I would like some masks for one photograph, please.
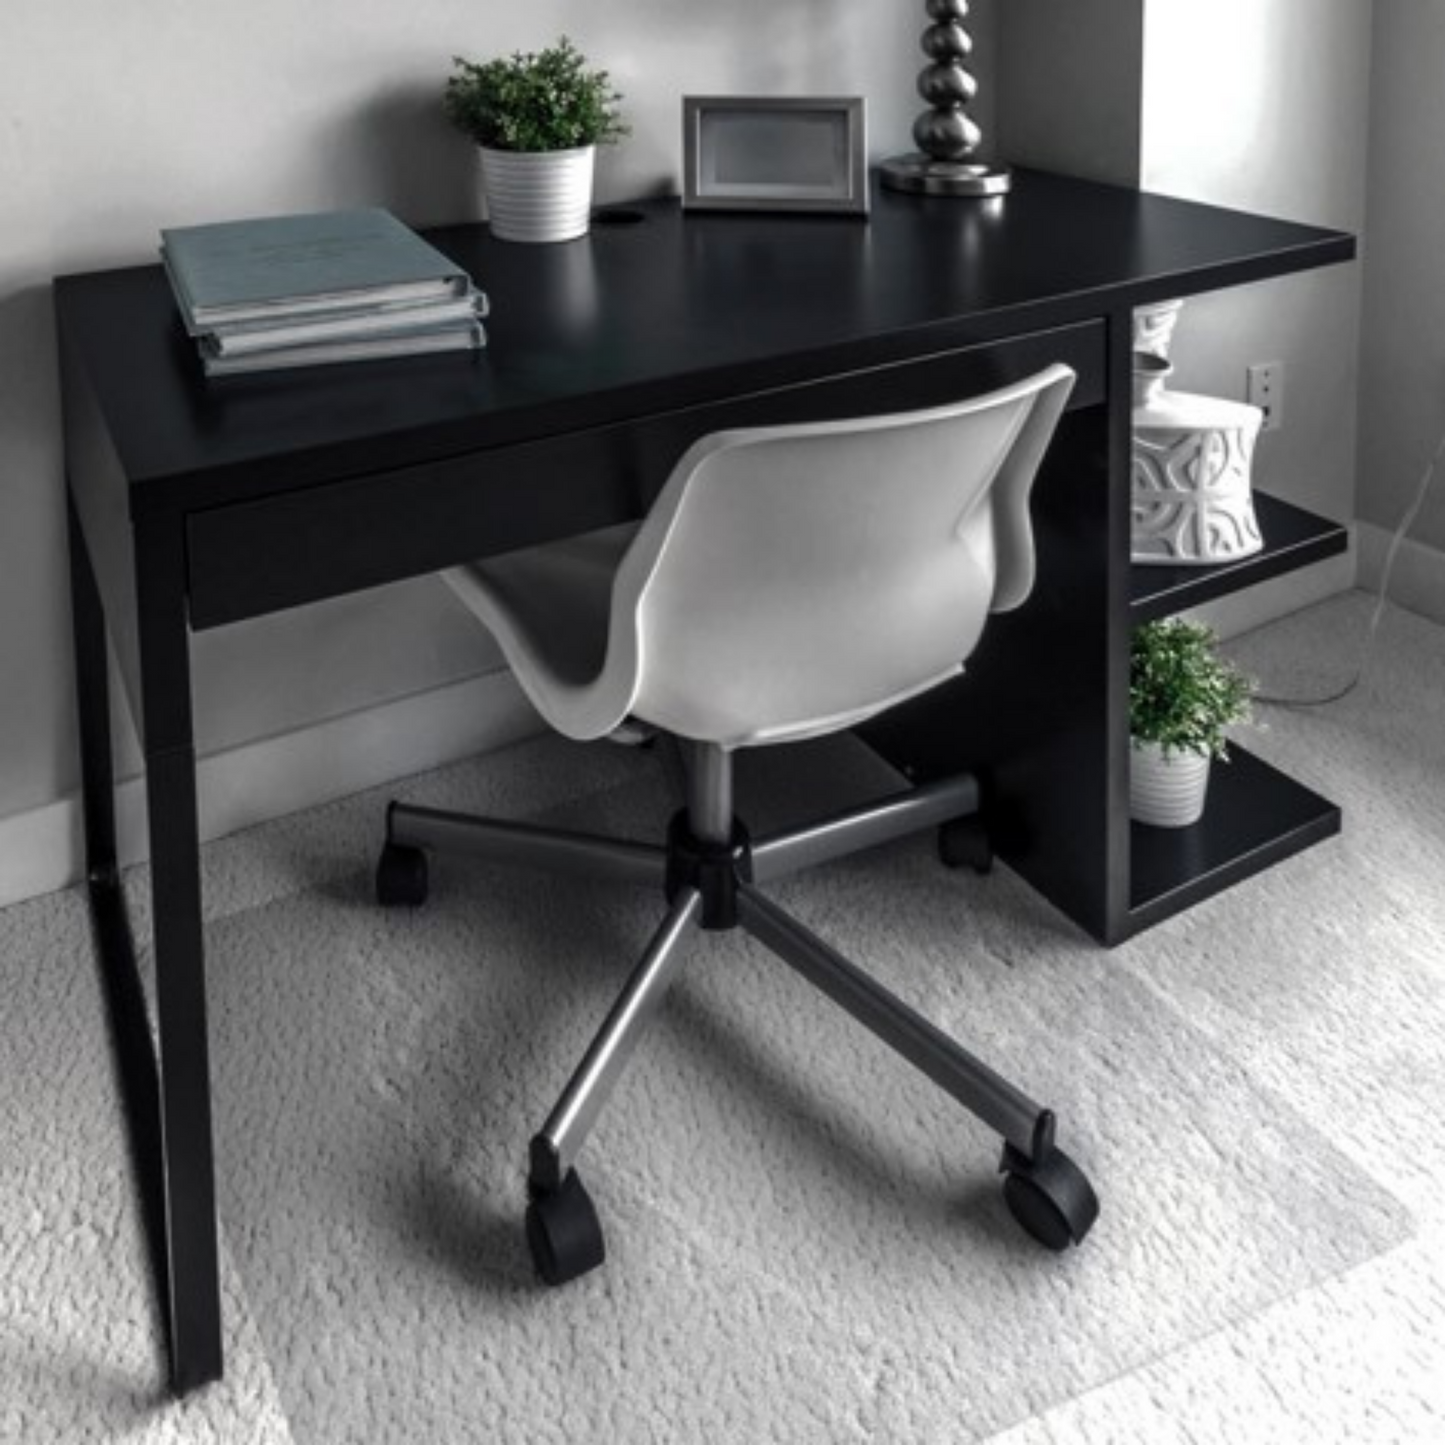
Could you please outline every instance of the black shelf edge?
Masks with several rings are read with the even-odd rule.
[[[1256,489],[1253,495],[1256,517],[1266,543],[1262,551],[1246,558],[1210,565],[1180,566],[1137,564],[1131,567],[1131,619],[1137,623],[1161,618],[1346,551],[1348,543],[1347,527]]]
[[[1341,831],[1341,808],[1231,742],[1229,762],[1213,766],[1205,814],[1197,824],[1177,830],[1130,823],[1131,885],[1127,933],[1131,936]]]

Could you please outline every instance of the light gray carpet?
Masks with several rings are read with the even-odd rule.
[[[997,1193],[995,1139],[743,938],[706,938],[581,1160],[609,1236],[606,1269],[556,1293],[533,1284],[520,1228],[525,1148],[657,917],[653,898],[441,860],[430,906],[414,915],[378,912],[368,895],[380,800],[362,797],[230,840],[207,851],[214,1059],[229,1353],[227,1381],[181,1406],[168,1404],[79,896],[69,893],[0,913],[7,1002],[0,1040],[7,1187],[0,1205],[0,1440],[512,1441],[1445,1440],[1445,1402],[1429,1363],[1445,1318],[1445,1152],[1437,1126],[1445,1093],[1444,772],[1445,634],[1394,613],[1369,688],[1317,715],[1275,713],[1252,745],[1347,804],[1347,834],[1108,954],[1092,947],[1003,870],[986,879],[942,873],[922,838],[791,879],[776,896],[1061,1114],[1062,1140],[1100,1188],[1104,1214],[1084,1249],[1055,1258],[1018,1233]],[[409,796],[649,833],[675,804],[658,758],[546,740],[409,784]],[[838,740],[751,758],[741,799],[759,827],[888,780],[858,747]],[[1363,599],[1350,596],[1247,638],[1236,652],[1274,687],[1311,686],[1364,621]]]

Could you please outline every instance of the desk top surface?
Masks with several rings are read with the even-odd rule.
[[[132,489],[132,508],[204,505],[207,476],[283,489],[531,439],[1096,318],[1110,311],[1349,260],[1355,243],[1340,233],[1034,172],[1020,172],[1011,195],[991,202],[919,197],[876,190],[870,218],[681,212],[675,200],[627,206],[633,221],[599,219],[588,238],[549,247],[501,243],[480,225],[441,228],[427,235],[468,269],[493,302],[486,351],[204,379],[159,265],[57,279],[57,313],[65,352],[89,384]]]

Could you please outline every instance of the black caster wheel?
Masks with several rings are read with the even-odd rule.
[[[1005,1201],[1016,1222],[1033,1238],[1053,1251],[1063,1251],[1071,1243],[1081,1243],[1097,1219],[1100,1203],[1086,1176],[1063,1151],[1052,1147],[1036,1162],[1006,1144],[1000,1168],[1006,1175],[1003,1188]]]
[[[562,1285],[601,1265],[605,1258],[605,1244],[598,1216],[589,1195],[575,1171],[569,1171],[557,1191],[535,1191],[526,1213],[527,1239],[539,1277],[549,1286]]]
[[[947,867],[953,870],[967,865],[980,875],[991,872],[994,857],[990,839],[982,818],[977,814],[970,814],[940,825],[937,838],[939,859]]]
[[[388,842],[381,852],[376,871],[376,900],[383,906],[419,906],[426,901],[428,894],[428,868],[426,855],[422,850]]]

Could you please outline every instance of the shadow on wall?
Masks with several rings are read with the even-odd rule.
[[[440,107],[445,75],[429,86],[413,83],[378,92],[356,111],[336,118],[334,147],[339,166],[328,187],[334,194],[373,199],[411,224],[422,226],[474,219],[479,215],[480,181],[475,148],[448,123]]]
[[[58,428],[59,408],[51,285],[44,283],[17,286],[13,291],[0,291],[0,434],[4,435],[6,452],[21,450],[30,455],[48,455]]]
[[[61,465],[57,445],[60,427],[55,337],[49,284],[30,284],[0,296],[0,474],[4,489],[4,521],[0,528],[0,676],[8,681],[0,693],[0,816],[47,802],[70,780],[72,739],[69,624],[64,568],[55,564],[66,555]]]

